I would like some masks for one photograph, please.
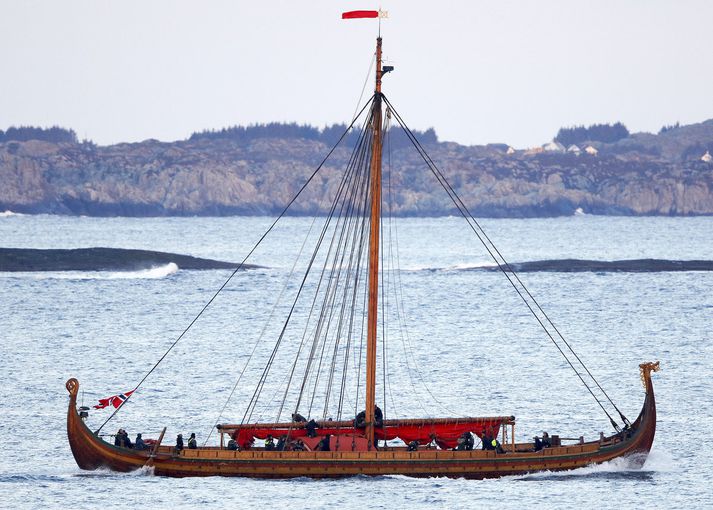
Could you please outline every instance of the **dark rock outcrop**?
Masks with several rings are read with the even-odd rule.
[[[37,271],[133,271],[149,269],[174,262],[180,269],[235,269],[239,264],[170,253],[153,251],[110,248],[54,249],[36,249],[0,248],[0,272]],[[254,265],[245,264],[241,269],[251,269],[259,267]]]
[[[597,273],[620,272],[634,273],[655,272],[707,271],[713,271],[713,260],[677,260],[655,259],[639,259],[608,261],[573,259],[552,259],[514,263],[510,263],[510,269],[518,273],[529,272],[593,272]],[[473,270],[499,271],[498,266],[488,266],[480,268],[473,268]]]

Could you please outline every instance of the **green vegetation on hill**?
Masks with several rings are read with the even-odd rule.
[[[189,137],[189,141],[209,140],[227,140],[239,143],[248,143],[255,140],[268,138],[277,139],[302,139],[322,142],[329,146],[335,145],[347,128],[347,124],[334,124],[321,129],[313,126],[294,123],[275,123],[257,124],[246,126],[234,126],[216,130],[207,130],[194,133]],[[393,148],[401,148],[409,145],[410,141],[401,129],[393,128],[389,132],[388,137]],[[439,141],[434,129],[430,128],[424,131],[415,130],[414,133],[422,144],[434,144]],[[359,129],[352,129],[346,136],[343,142],[347,145],[352,146],[356,144],[359,137]]]
[[[55,126],[47,128],[24,126],[18,127],[10,127],[5,131],[0,130],[0,142],[37,140],[55,143],[77,143],[77,138],[76,133],[72,130]]]
[[[577,126],[566,128],[561,128],[554,139],[565,146],[569,146],[573,144],[582,144],[586,142],[594,142],[613,143],[629,136],[629,130],[620,122],[613,124],[595,124],[588,127],[582,126]]]

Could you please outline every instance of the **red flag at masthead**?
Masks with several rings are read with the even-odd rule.
[[[387,13],[385,11],[363,10],[358,10],[354,11],[342,12],[342,19],[347,19],[370,18],[383,18],[387,17]]]

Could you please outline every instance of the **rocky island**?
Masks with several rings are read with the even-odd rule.
[[[274,124],[193,134],[188,140],[167,143],[154,140],[105,146],[78,141],[72,132],[55,128],[54,136],[39,128],[13,128],[0,133],[0,211],[103,216],[224,215],[258,215],[279,213],[323,159],[344,126],[320,129],[292,124]],[[471,147],[438,140],[433,130],[416,134],[474,215],[493,217],[525,217],[571,215],[577,211],[606,215],[713,215],[713,119],[698,124],[664,127],[659,134],[621,132],[612,128],[604,134],[619,133],[610,140],[592,128],[562,129],[553,143],[520,151],[502,143]],[[394,214],[404,216],[434,216],[455,214],[456,209],[403,136],[394,132],[391,144],[384,147],[391,152],[391,166],[385,162],[384,171],[390,173],[390,195],[383,196]],[[350,134],[290,210],[292,214],[324,213],[349,155],[354,136]]]
[[[70,271],[134,271],[151,269],[158,266],[172,263],[183,269],[197,270],[218,269],[254,269],[260,267],[252,264],[243,264],[207,259],[172,253],[144,250],[112,248],[94,247],[95,248],[60,249],[0,248],[0,272]]]

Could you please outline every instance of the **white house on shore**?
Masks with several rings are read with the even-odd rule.
[[[507,155],[510,155],[515,154],[516,150],[511,146],[509,146],[506,152]]]
[[[713,162],[713,155],[712,157],[709,151],[705,151],[707,152],[701,157],[701,160],[707,163],[709,163]]]
[[[572,154],[579,155],[581,152],[581,150],[577,145],[573,144],[567,148],[567,152],[570,153],[574,153]]]
[[[595,156],[598,154],[598,150],[594,147],[590,145],[583,150],[588,154],[594,156]]]
[[[543,150],[546,152],[565,152],[566,148],[560,143],[555,141],[549,143],[542,146]]]

